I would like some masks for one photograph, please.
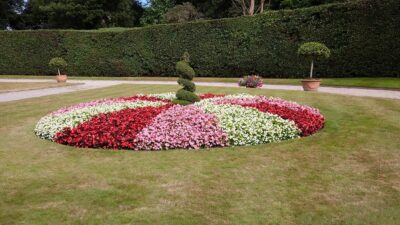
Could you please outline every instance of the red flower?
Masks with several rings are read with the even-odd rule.
[[[240,104],[241,106],[255,108],[262,112],[266,112],[280,116],[281,118],[290,120],[294,121],[297,126],[301,131],[303,136],[308,136],[316,132],[324,127],[325,119],[321,114],[317,114],[309,110],[303,109],[293,109],[282,106],[276,104],[265,102],[261,102],[256,104]]]
[[[203,94],[200,94],[199,96],[202,100],[205,99],[220,97],[224,97],[226,95],[222,94],[218,94],[207,93]]]
[[[156,102],[160,102],[160,101],[168,103],[172,101],[168,100],[166,100],[160,99],[156,97],[144,96],[138,95],[134,95],[136,96],[126,97],[121,97],[116,99],[119,100],[131,101],[136,100],[149,101]]]
[[[102,148],[125,149],[132,149],[135,147],[134,140],[138,133],[145,127],[152,122],[155,117],[162,112],[173,105],[168,104],[160,107],[146,107],[122,110],[105,114],[100,114],[94,117],[90,120],[81,124],[74,128],[65,128],[60,132],[56,134],[55,141],[58,143],[79,147]]]

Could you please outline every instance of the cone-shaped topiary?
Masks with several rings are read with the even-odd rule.
[[[194,93],[196,89],[194,82],[192,82],[194,75],[195,77],[195,72],[191,66],[189,65],[190,61],[190,57],[188,52],[185,52],[182,57],[180,61],[176,63],[176,71],[180,78],[178,80],[178,84],[182,86],[183,86],[183,88],[178,90],[176,94],[177,99],[177,103],[182,104],[186,104],[193,103],[201,100],[200,99],[195,93]]]

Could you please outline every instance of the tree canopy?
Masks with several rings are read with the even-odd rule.
[[[268,10],[274,10],[288,8],[297,8],[347,0],[150,0],[146,1],[142,0],[115,0],[111,1],[103,0],[0,0],[0,29],[5,29],[9,28],[16,29],[93,29],[107,27],[130,27],[171,22],[182,22],[202,18],[206,18],[210,19],[219,18],[234,17],[244,15],[251,15],[264,12]],[[253,5],[256,7],[249,13],[245,13],[243,6],[250,7]]]
[[[23,9],[25,3],[24,0],[0,0],[0,29],[5,29],[8,27],[14,27],[18,26],[19,20],[20,20],[19,15],[22,13]]]

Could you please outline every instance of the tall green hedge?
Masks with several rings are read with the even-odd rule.
[[[46,65],[50,59],[57,56],[62,57],[69,63],[68,74],[79,76],[141,76],[148,75],[175,76],[174,68],[182,53],[187,50],[192,57],[191,64],[199,76],[211,76],[232,77],[255,73],[268,77],[302,77],[307,75],[309,64],[296,54],[299,44],[309,41],[317,41],[326,44],[332,51],[332,57],[324,62],[317,62],[318,77],[386,76],[400,76],[400,0],[362,0],[339,4],[335,4],[296,10],[275,11],[252,17],[244,17],[179,24],[157,25],[148,27],[115,31],[67,31],[53,30],[0,32],[0,74],[52,74]]]

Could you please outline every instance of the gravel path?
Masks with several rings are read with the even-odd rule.
[[[69,80],[68,83],[81,83],[80,85],[52,88],[3,93],[0,94],[0,102],[6,102],[37,97],[67,93],[78,91],[88,90],[112,86],[122,84],[150,84],[173,85],[177,85],[176,81],[139,81],[117,80]],[[400,99],[400,91],[359,88],[329,87],[320,87],[319,92],[355,96],[374,97],[381,98]],[[294,85],[264,85],[262,89],[282,90],[302,91],[302,87]],[[233,87],[238,88],[236,83],[206,82],[196,82],[196,85],[201,86],[228,87]],[[54,80],[42,79],[0,79],[0,82],[55,82]]]

